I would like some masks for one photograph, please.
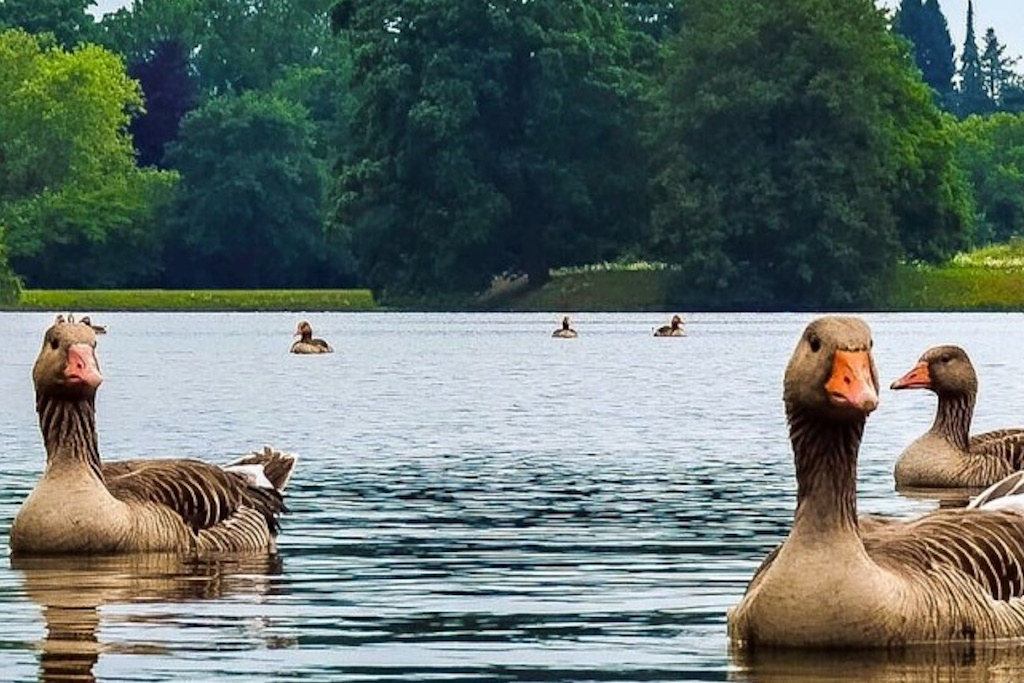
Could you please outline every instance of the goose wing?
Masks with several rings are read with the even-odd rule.
[[[994,599],[1003,601],[1024,596],[1024,516],[1013,510],[960,509],[938,511],[909,523],[881,525],[863,533],[864,545],[870,556],[880,565],[897,572],[912,570],[934,577],[952,572],[967,576],[975,581]]]
[[[1024,469],[1024,429],[1004,429],[987,432],[970,437],[969,450],[975,453],[980,453],[1007,461],[1013,470]]]
[[[104,465],[103,472],[107,487],[115,497],[127,502],[156,503],[172,509],[196,533],[227,523],[234,517],[249,509],[262,514],[271,533],[276,533],[279,527],[277,515],[286,510],[280,493],[275,490],[252,485],[242,476],[202,461],[187,459],[159,459],[115,462]]]

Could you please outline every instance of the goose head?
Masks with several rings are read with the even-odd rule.
[[[92,398],[102,381],[96,352],[96,333],[89,325],[74,322],[74,317],[67,319],[59,315],[53,325],[45,332],[42,347],[33,367],[32,377],[37,395],[45,393],[60,395],[70,398]]]
[[[561,323],[563,331],[564,330],[569,330],[570,328],[570,320],[569,316],[564,316]]]
[[[892,383],[891,388],[895,390],[910,389],[928,389],[939,395],[949,395],[954,394],[973,395],[977,393],[978,383],[976,372],[967,354],[962,348],[952,345],[943,345],[930,348],[921,356],[917,364],[907,373]]]
[[[878,377],[872,354],[872,341],[870,329],[862,320],[854,317],[829,316],[817,319],[809,324],[800,338],[785,372],[783,393],[787,411],[791,413],[796,410],[835,421],[850,421],[864,418],[878,406]]]
[[[682,324],[682,318],[677,314],[672,317],[670,325],[674,329],[678,329]]]
[[[303,338],[307,338],[312,336],[312,330],[311,326],[307,321],[303,320],[298,323],[294,336]]]

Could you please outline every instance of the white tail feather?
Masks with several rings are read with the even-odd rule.
[[[974,508],[988,510],[1014,510],[1024,514],[1024,470],[1010,475],[990,486],[968,503],[967,509]]]
[[[242,476],[250,486],[272,490],[277,490],[270,480],[266,477],[264,469],[262,465],[254,464],[225,465],[222,469]]]

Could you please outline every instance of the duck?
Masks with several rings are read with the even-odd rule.
[[[333,349],[328,342],[322,339],[313,337],[312,326],[304,320],[299,322],[294,336],[300,338],[292,344],[290,351],[296,354],[310,354],[333,353]]]
[[[103,379],[96,351],[96,332],[86,324],[59,319],[44,333],[43,344],[32,370],[39,424],[46,453],[46,465],[41,478],[20,508],[10,528],[10,548],[13,557],[169,552],[198,554],[208,552],[275,552],[281,516],[286,510],[283,495],[298,458],[267,447],[223,466],[185,458],[104,462],[100,456],[95,398]]]
[[[914,644],[961,644],[1024,637],[1024,504],[1008,505],[1007,496],[996,494],[970,508],[941,508],[911,520],[857,516],[857,455],[868,415],[877,408],[879,387],[870,328],[861,318],[832,316],[812,320],[800,337],[784,374],[783,394],[797,481],[796,508],[788,537],[766,557],[753,576],[740,602],[727,613],[729,639],[738,652],[765,648],[844,649],[867,648],[892,649]]]
[[[669,325],[664,325],[658,328],[654,333],[654,337],[680,337],[685,336],[685,332],[682,319],[679,315],[673,315]]]
[[[956,345],[941,345],[927,349],[912,369],[891,384],[892,390],[927,389],[939,397],[933,426],[903,450],[894,467],[894,476],[897,488],[947,488],[980,489],[991,485],[1024,467],[1024,428],[1002,429],[969,436],[978,388],[977,374],[966,351]]]
[[[106,334],[107,330],[106,326],[100,325],[96,325],[91,322],[90,316],[86,315],[81,318],[80,322],[91,327],[95,333],[99,335]]]
[[[569,316],[564,316],[562,320],[561,327],[557,329],[552,333],[552,337],[557,338],[574,338],[578,337],[578,333],[571,327],[570,318]]]

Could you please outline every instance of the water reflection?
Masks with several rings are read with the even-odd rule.
[[[1024,680],[1024,644],[996,646],[962,644],[888,651],[835,651],[759,650],[752,652],[735,650],[731,652],[733,663],[737,668],[731,679],[763,683],[789,683],[841,681],[867,681],[881,683],[943,683],[1015,683]]]
[[[135,638],[130,644],[103,643],[98,636],[103,620],[100,607],[129,603],[179,603],[221,598],[230,595],[265,596],[273,590],[273,577],[281,573],[282,565],[279,556],[255,555],[213,556],[199,558],[174,555],[155,554],[121,557],[12,558],[12,568],[20,575],[25,594],[40,606],[45,623],[45,635],[40,645],[40,680],[48,683],[95,682],[94,668],[104,652],[123,654],[150,654],[162,652],[165,648],[158,643]],[[144,634],[145,619],[137,616],[127,618],[138,627],[137,634]]]
[[[905,487],[896,489],[898,493],[907,498],[924,501],[936,501],[941,508],[965,508],[971,499],[983,491],[985,487],[945,489]]]

